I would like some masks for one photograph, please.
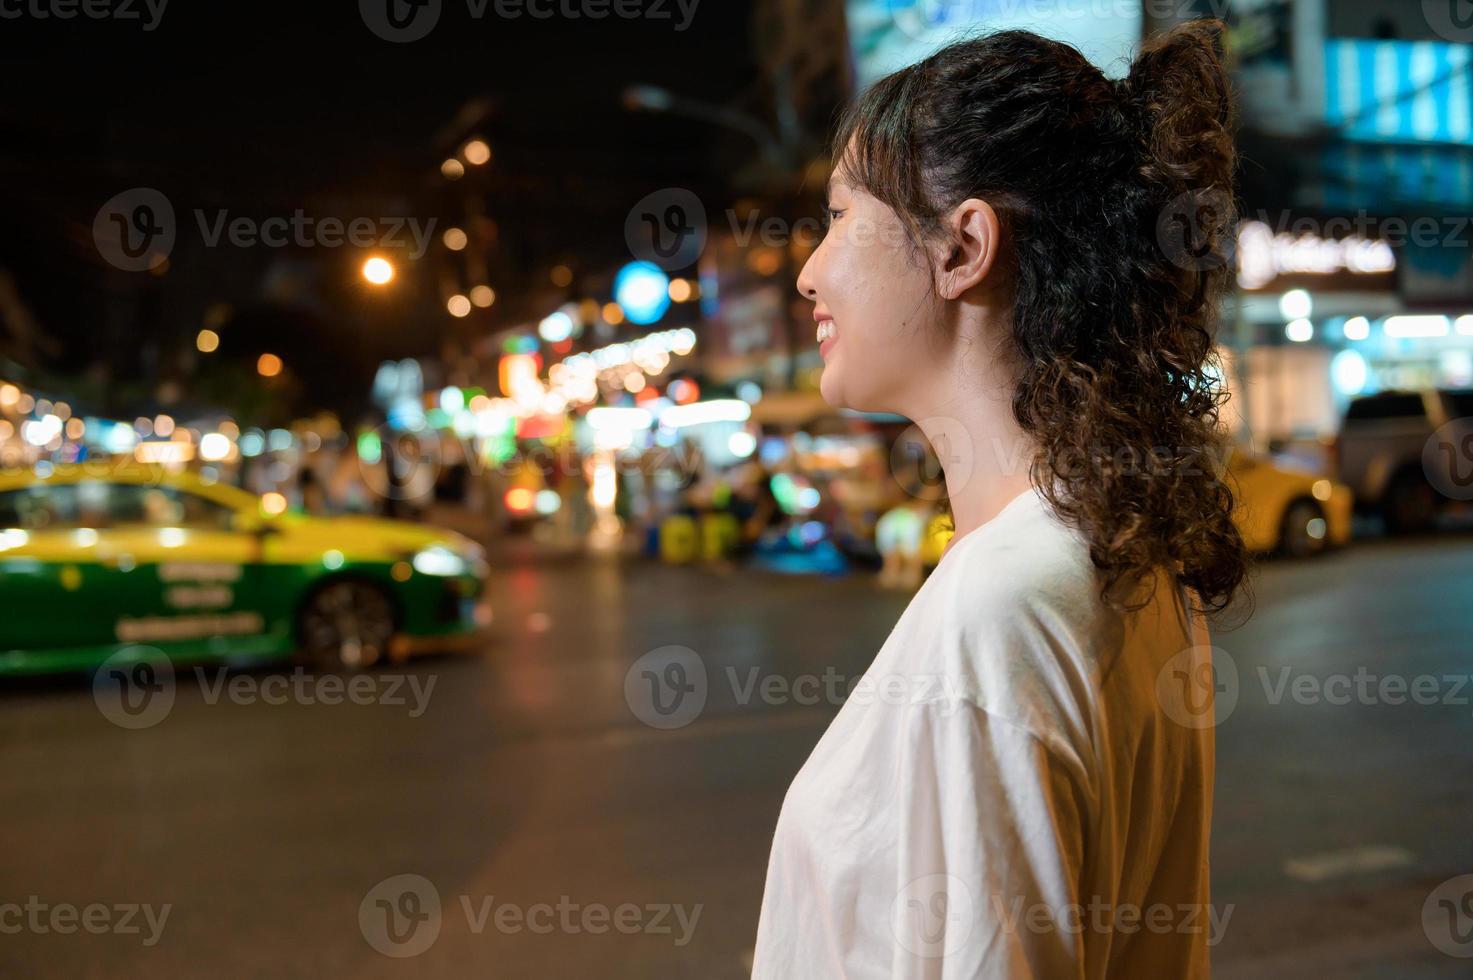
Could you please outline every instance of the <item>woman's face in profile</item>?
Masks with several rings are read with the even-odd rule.
[[[940,367],[929,332],[938,307],[926,253],[912,245],[902,221],[889,206],[847,182],[841,167],[829,181],[828,231],[799,274],[798,290],[815,304],[814,314],[824,365],[820,385],[821,394],[831,405],[864,411],[885,411],[903,414],[914,402],[911,392],[923,391]]]

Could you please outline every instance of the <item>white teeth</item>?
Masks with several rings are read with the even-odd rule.
[[[833,321],[826,320],[818,323],[816,332],[817,340],[820,344],[826,340],[834,336],[835,333]]]

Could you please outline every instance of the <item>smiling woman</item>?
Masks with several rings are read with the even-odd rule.
[[[1220,25],[1196,22],[1148,43],[1123,82],[1111,83],[1073,47],[1015,30],[957,43],[876,83],[841,126],[829,190],[829,231],[798,277],[798,290],[815,304],[824,397],[837,406],[911,417],[937,450],[957,530],[946,552],[882,646],[864,680],[897,696],[845,704],[789,788],[774,837],[755,953],[754,977],[1207,977],[1208,844],[1213,785],[1211,652],[1203,612],[1231,601],[1247,563],[1221,468],[1220,391],[1211,359],[1234,169],[1229,88],[1216,48]],[[1195,911],[1170,932],[1125,930],[1120,916]],[[1163,226],[1195,233],[1174,244],[1158,232]]]

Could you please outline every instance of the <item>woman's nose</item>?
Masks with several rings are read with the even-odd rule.
[[[800,294],[811,301],[817,301],[817,291],[814,283],[813,272],[815,253],[806,261],[797,278],[796,287]]]

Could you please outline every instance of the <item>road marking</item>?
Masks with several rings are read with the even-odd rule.
[[[1348,875],[1360,874],[1409,865],[1415,861],[1415,855],[1403,848],[1392,845],[1367,845],[1339,851],[1305,856],[1287,861],[1284,866],[1285,874],[1304,882],[1317,882]]]

